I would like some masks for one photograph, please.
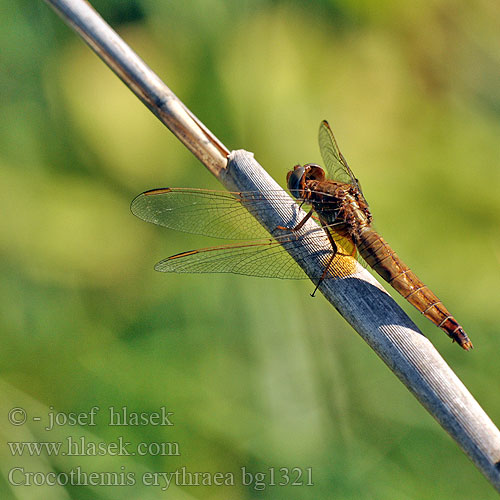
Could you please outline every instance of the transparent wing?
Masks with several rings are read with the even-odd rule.
[[[163,272],[190,273],[230,273],[254,276],[287,279],[303,279],[308,277],[298,264],[302,259],[294,260],[287,251],[294,248],[302,238],[312,240],[320,238],[325,239],[324,231],[319,228],[300,238],[294,235],[287,235],[273,239],[257,240],[241,244],[225,245],[195,250],[175,255],[156,263],[155,270]],[[355,271],[355,261],[340,248],[325,278],[336,278],[348,275]],[[331,254],[331,250],[321,250],[314,255],[319,261],[321,270],[315,278],[320,278],[328,264]]]
[[[340,151],[333,133],[327,121],[323,120],[320,125],[318,138],[320,150],[328,176],[332,180],[350,184],[356,187],[361,193],[361,189],[357,180],[353,174],[341,152]]]
[[[201,189],[165,188],[145,192],[138,196],[132,201],[131,208],[132,213],[143,220],[162,226],[185,232],[226,239],[247,239],[262,238],[269,235],[256,219],[249,212],[258,213],[264,210],[270,197],[290,205],[296,204],[284,191],[269,192],[265,198],[259,192],[248,192],[234,193]]]
[[[155,267],[156,271],[183,273],[230,273],[262,277],[267,277],[289,279],[305,279],[306,275],[293,259],[277,241],[269,240],[265,242],[257,242],[200,249],[175,255],[159,262]]]
[[[187,188],[163,188],[145,192],[136,197],[131,204],[132,213],[143,220],[162,226],[185,232],[225,239],[255,239],[269,237],[268,233],[252,215],[257,215],[268,209],[270,200],[284,206],[292,206],[296,209],[296,201],[292,200],[284,190],[268,191],[264,194],[259,192],[232,192]],[[322,204],[327,211],[329,194],[324,193]]]

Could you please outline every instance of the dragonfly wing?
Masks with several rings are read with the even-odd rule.
[[[266,277],[294,279],[303,279],[308,277],[280,244],[270,238],[267,242],[249,243],[206,248],[182,253],[160,261],[155,267],[156,271],[183,273],[230,273],[262,277]]]
[[[349,167],[338,146],[333,133],[327,121],[323,120],[320,125],[318,138],[320,150],[328,176],[332,180],[337,181],[353,185],[361,191],[359,184],[357,180]]]
[[[342,221],[337,222],[339,223],[334,222],[333,224],[324,225],[323,227],[329,230],[333,238],[337,245],[339,253],[340,251],[343,256],[348,256],[356,259],[361,262],[364,262],[359,255],[355,244],[352,239],[345,234],[345,231],[342,231],[343,234],[341,234],[339,226],[343,226],[346,224]],[[312,218],[319,226],[321,221],[317,215],[313,215]]]
[[[132,201],[131,208],[132,213],[143,220],[162,226],[185,232],[226,239],[253,239],[268,236],[267,232],[249,212],[257,214],[265,209],[270,197],[285,204],[293,205],[294,201],[283,191],[274,191],[265,195],[255,192],[232,193],[228,192],[199,189],[171,188],[164,188],[145,192],[138,196]]]
[[[353,258],[359,260],[358,252],[356,247],[352,240],[344,236],[342,236],[334,231],[331,232],[331,233],[335,242],[336,242],[339,252],[344,256],[348,256]]]
[[[312,243],[320,238],[323,242],[326,237],[322,229],[318,228],[303,236],[299,237],[289,234],[273,239],[265,239],[252,241],[239,244],[215,246],[181,253],[160,261],[155,267],[156,271],[183,273],[231,273],[262,277],[267,277],[287,279],[301,279],[308,278],[300,266],[301,258],[295,259],[289,254],[287,250],[293,250],[305,240]],[[353,271],[352,259],[346,259],[346,254],[343,249],[336,257],[325,278],[337,278],[346,275]],[[319,278],[328,264],[331,256],[331,249],[316,251],[313,256],[319,260],[320,265],[318,275],[312,278]]]

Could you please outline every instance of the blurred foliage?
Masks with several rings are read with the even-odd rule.
[[[60,428],[48,433],[36,422],[14,428],[2,420],[3,441],[65,439],[69,433],[95,440],[179,441],[181,457],[12,457],[2,445],[1,498],[25,498],[26,491],[8,485],[7,470],[20,464],[28,470],[66,471],[76,466],[95,471],[172,471],[184,465],[190,471],[234,471],[235,487],[171,487],[166,494],[157,487],[41,487],[30,490],[36,498],[185,498],[360,499],[495,498],[493,489],[457,447],[323,298],[310,299],[311,284],[226,276],[179,276],[154,273],[152,264],[172,253],[210,244],[205,238],[180,234],[144,224],[129,213],[129,202],[140,191],[160,186],[220,187],[45,3],[1,0],[0,59],[0,169],[3,189],[0,201],[0,299],[2,415],[16,405],[45,418],[48,411],[87,411],[92,407],[126,406],[132,411],[154,411],[163,405],[175,413],[175,427],[108,427],[102,417],[97,427]],[[448,306],[469,333],[477,349],[467,355],[402,300],[395,297],[446,358],[495,422],[500,422],[498,375],[499,336],[493,310],[498,306],[500,226],[500,3],[433,0],[426,2],[327,0],[306,3],[297,1],[202,0],[177,2],[99,0],[93,4],[185,103],[231,149],[248,148],[281,184],[290,165],[320,160],[315,137],[320,120],[327,117],[354,172],[360,178],[375,217],[375,226]],[[270,486],[260,492],[237,481],[242,466],[254,472],[283,467],[312,467],[314,487]]]

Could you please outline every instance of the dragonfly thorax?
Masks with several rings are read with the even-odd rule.
[[[352,234],[371,224],[372,217],[365,200],[357,186],[350,184],[327,179],[324,170],[317,164],[310,163],[303,166],[297,165],[288,173],[287,180],[288,187],[292,195],[297,199],[310,204],[326,224],[345,224],[347,231]]]

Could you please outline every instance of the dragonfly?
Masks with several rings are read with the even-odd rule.
[[[304,241],[327,241],[329,250],[320,254],[321,274],[309,277],[318,280],[313,295],[323,280],[344,277],[355,269],[346,264],[360,257],[410,303],[465,350],[473,349],[473,345],[462,327],[437,297],[399,257],[384,239],[372,227],[373,218],[359,183],[341,152],[328,122],[323,120],[319,129],[319,145],[324,167],[314,163],[295,166],[287,175],[287,187],[294,201],[284,191],[260,192],[232,192],[190,188],[164,188],[147,191],[137,196],[131,203],[131,212],[144,221],[176,230],[218,238],[244,241],[187,251],[169,257],[157,263],[155,269],[162,272],[191,273],[231,273],[273,278],[302,279],[308,277],[290,254]],[[292,204],[299,207],[309,206],[310,210],[299,221],[295,220],[287,225],[278,225],[271,239],[257,219],[270,199],[279,204]],[[309,220],[314,220],[313,229],[303,231]]]

